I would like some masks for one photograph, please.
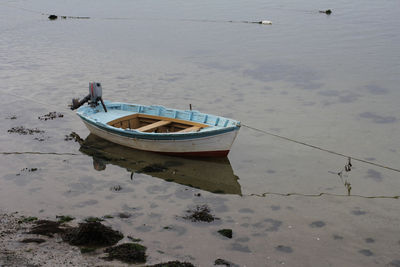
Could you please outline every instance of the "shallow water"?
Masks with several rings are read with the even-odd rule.
[[[243,266],[272,266],[284,264],[291,266],[351,266],[400,265],[399,211],[400,177],[398,172],[352,160],[353,169],[338,176],[347,162],[346,158],[290,142],[243,127],[226,161],[212,161],[175,158],[128,150],[99,140],[86,149],[73,140],[65,140],[65,136],[75,132],[88,142],[93,141],[85,127],[67,106],[71,98],[85,95],[89,81],[102,81],[104,99],[166,106],[185,109],[191,104],[196,109],[237,119],[250,126],[358,158],[399,169],[400,160],[399,85],[400,59],[399,10],[398,1],[282,1],[278,3],[230,1],[203,1],[198,3],[183,1],[43,1],[3,1],[0,5],[0,108],[1,112],[0,137],[0,209],[53,218],[61,213],[77,217],[114,215],[106,222],[128,235],[143,239],[148,248],[149,264],[175,259],[190,261],[200,266],[210,266],[219,257]],[[183,219],[187,210],[206,203],[220,220],[210,224],[189,222]],[[6,132],[16,126],[44,130],[42,134],[22,135]],[[72,19],[49,21],[42,13],[92,17],[88,19]],[[64,117],[41,122],[38,117],[52,111],[62,112]],[[221,228],[233,228],[233,239],[226,239],[216,233]],[[152,164],[164,166],[165,170],[159,173],[139,171]],[[240,22],[265,20],[272,20],[272,26]],[[319,14],[318,9],[333,9],[333,15]],[[129,213],[130,218],[119,218],[118,213]]]

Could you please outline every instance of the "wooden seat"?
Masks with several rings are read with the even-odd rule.
[[[178,131],[179,133],[192,132],[196,132],[200,130],[202,128],[198,126],[194,126]]]
[[[165,126],[171,123],[171,121],[167,121],[163,120],[162,121],[158,121],[154,123],[147,125],[141,127],[136,129],[137,131],[148,132],[153,130],[159,127]]]

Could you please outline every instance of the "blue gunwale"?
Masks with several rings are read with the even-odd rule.
[[[219,116],[201,113],[197,111],[187,111],[175,109],[167,109],[162,106],[149,106],[105,101],[108,112],[104,113],[101,105],[94,108],[87,106],[80,107],[77,112],[77,115],[85,122],[104,131],[125,137],[149,140],[183,140],[203,138],[222,134],[240,129],[240,122],[238,121]],[[209,127],[207,127],[198,132],[193,132],[181,133],[177,132],[173,133],[150,133],[137,131],[133,129],[127,129],[117,128],[106,124],[114,119],[128,115],[139,114],[162,116],[169,118],[177,118],[187,121],[191,121],[203,123],[209,125]],[[181,117],[188,116],[188,120]]]

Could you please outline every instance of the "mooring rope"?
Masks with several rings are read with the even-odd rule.
[[[25,154],[40,155],[58,155],[62,156],[65,155],[78,156],[83,154],[71,153],[67,153],[49,152],[45,152],[27,151],[23,151],[21,152],[15,151],[11,152],[0,152],[0,154],[5,155],[21,155]]]
[[[399,199],[400,197],[399,195],[389,196],[380,195],[376,196],[371,196],[357,195],[351,194],[353,195],[344,194],[324,193],[324,192],[316,194],[306,194],[291,192],[293,193],[282,193],[270,192],[266,192],[261,194],[257,194],[253,193],[253,194],[244,195],[242,196],[257,197],[265,197],[268,195],[285,196],[290,197],[288,196],[292,196],[311,197],[309,198],[326,196],[343,197],[353,197],[369,199]]]
[[[272,136],[291,142],[295,143],[315,149],[326,152],[332,154],[347,158],[351,158],[353,160],[357,161],[376,166],[382,168],[397,172],[400,172],[400,169],[373,162],[355,157],[327,149],[314,145],[300,141],[291,138],[276,134],[244,124],[241,124],[242,126],[258,132]]]

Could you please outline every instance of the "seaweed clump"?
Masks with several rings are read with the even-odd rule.
[[[10,133],[17,133],[21,135],[32,135],[36,133],[44,133],[44,131],[42,130],[36,129],[38,128],[32,129],[26,128],[23,126],[16,126],[18,127],[13,127],[7,131]]]
[[[31,234],[35,234],[42,235],[50,237],[53,237],[54,234],[59,233],[64,233],[66,229],[60,228],[60,222],[58,222],[47,220],[39,220],[35,222],[35,226],[32,228],[30,232],[27,233]]]
[[[53,112],[49,112],[49,113],[38,117],[38,119],[43,121],[52,120],[56,118],[60,118],[65,116],[61,113]]]
[[[170,262],[162,263],[154,264],[156,265],[146,266],[147,267],[193,267],[195,266],[191,263],[187,262],[171,261]]]
[[[200,205],[202,206],[198,206],[193,210],[189,210],[186,212],[191,213],[191,214],[184,217],[186,219],[188,219],[194,222],[202,221],[203,222],[211,222],[218,219],[219,218],[214,217],[210,212],[211,212],[208,206],[206,205]]]
[[[113,259],[119,260],[123,262],[130,263],[144,263],[146,260],[146,255],[145,253],[147,248],[146,247],[136,243],[126,243],[113,247],[108,248],[104,251],[109,254],[108,255],[105,259],[110,260],[115,260]]]
[[[105,226],[96,220],[95,222],[80,223],[78,227],[73,228],[69,229],[63,234],[62,239],[72,245],[79,246],[84,246],[101,247],[113,245],[123,238],[123,234],[118,231],[113,230],[111,227]]]

